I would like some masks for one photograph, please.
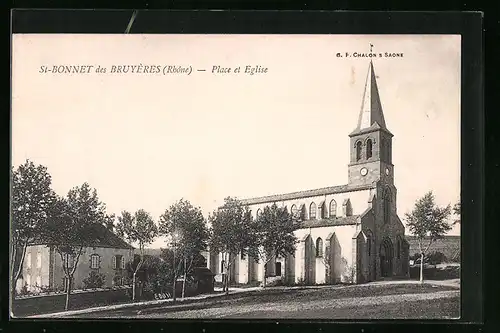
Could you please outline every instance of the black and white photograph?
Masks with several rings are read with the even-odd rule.
[[[12,318],[131,319],[295,319],[363,320],[376,319],[460,319],[461,217],[461,35],[206,34],[12,34],[12,120],[10,252],[10,308]]]

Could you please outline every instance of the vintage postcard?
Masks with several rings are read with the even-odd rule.
[[[12,100],[11,315],[17,318],[266,319],[460,319],[460,157],[461,35],[230,35],[150,35],[14,34],[12,45]]]

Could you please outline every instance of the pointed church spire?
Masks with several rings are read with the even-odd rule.
[[[381,103],[375,74],[372,60],[370,60],[364,91],[362,104],[357,126],[355,132],[373,127],[380,128],[387,130],[384,117]]]

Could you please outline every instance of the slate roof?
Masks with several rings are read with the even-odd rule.
[[[390,133],[387,129],[384,116],[377,83],[377,77],[374,70],[373,61],[370,60],[365,84],[365,88],[363,96],[363,100],[358,119],[358,123],[355,131],[351,134],[365,130],[376,129],[381,129]]]
[[[95,235],[95,240],[88,245],[88,247],[113,248],[120,249],[134,249],[134,247],[129,244],[122,239],[114,233],[101,224],[95,224],[90,232],[94,237]],[[35,240],[31,245],[49,245],[42,240]]]
[[[359,215],[354,215],[350,216],[322,219],[313,219],[304,221],[300,223],[300,228],[312,228],[325,227],[334,226],[351,225],[355,225],[358,219]]]
[[[444,236],[444,238],[436,240],[429,248],[429,253],[434,251],[441,252],[448,258],[452,259],[460,254],[461,243],[460,236]],[[415,236],[407,235],[405,237],[408,242],[410,247],[409,254],[412,255],[419,252],[418,242]]]
[[[128,249],[134,249],[134,247],[129,244],[122,239],[114,233],[101,224],[97,224],[96,227],[100,232],[96,241],[90,246],[101,247],[111,248]]]
[[[373,188],[372,183],[367,185],[353,186],[346,185],[342,185],[310,190],[301,191],[283,194],[279,194],[267,196],[251,198],[241,200],[242,204],[247,205],[251,205],[272,202],[279,202],[281,201],[298,199],[310,197],[326,195],[364,190]]]

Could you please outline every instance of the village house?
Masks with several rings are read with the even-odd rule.
[[[347,170],[348,184],[296,192],[241,200],[251,211],[254,219],[263,211],[264,207],[274,204],[286,208],[289,212],[301,214],[301,227],[294,232],[299,241],[295,253],[284,258],[272,258],[265,268],[262,261],[258,262],[247,256],[239,255],[231,259],[230,279],[238,283],[249,283],[255,281],[262,281],[269,276],[280,276],[289,283],[328,284],[343,282],[350,283],[359,283],[376,280],[384,277],[407,276],[409,244],[405,239],[405,229],[397,213],[396,201],[397,197],[392,160],[392,143],[393,135],[386,125],[372,60],[370,60],[362,103],[356,129],[350,135],[350,155]],[[217,275],[215,279],[220,280],[222,254],[217,253],[209,253],[207,266]]]
[[[84,288],[83,280],[89,276],[90,272],[94,271],[103,274],[105,278],[104,287],[109,287],[120,285],[124,282],[126,263],[132,260],[134,253],[134,248],[104,226],[97,223],[94,227],[98,238],[89,246],[85,248],[78,261],[76,270],[73,277],[72,289],[80,289]],[[61,255],[52,247],[42,243],[31,245],[27,247],[21,275],[17,283],[16,288],[19,292],[24,286],[29,291],[36,291],[47,288],[50,290],[63,290],[66,283],[66,279],[63,268]],[[67,257],[63,260],[69,260],[69,266],[73,268],[74,258]]]

